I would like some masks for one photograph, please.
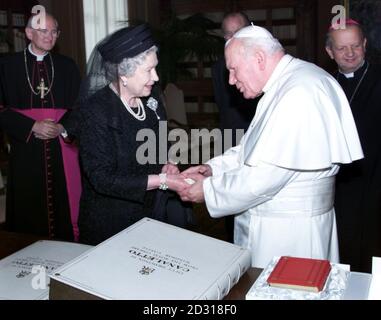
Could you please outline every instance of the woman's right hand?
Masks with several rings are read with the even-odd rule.
[[[190,184],[185,181],[185,176],[181,174],[166,174],[165,183],[168,187],[168,189],[172,190],[178,193],[179,192],[183,191],[191,186]],[[147,190],[151,190],[160,188],[161,182],[162,182],[159,176],[160,175],[149,175],[148,177],[148,181]]]
[[[190,187],[190,184],[185,181],[184,179],[186,178],[184,175],[180,174],[167,174],[166,183],[167,184],[169,189],[174,191],[178,193],[179,192],[181,192]]]
[[[171,163],[167,163],[167,164],[163,166],[162,171],[162,173],[171,174],[179,174],[180,172],[179,167],[178,169],[177,165]]]

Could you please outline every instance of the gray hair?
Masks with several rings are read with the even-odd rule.
[[[138,66],[142,64],[150,53],[155,53],[158,51],[158,47],[154,45],[145,51],[132,58],[125,58],[118,64],[107,62],[105,64],[106,74],[106,78],[109,82],[113,82],[121,76],[132,77],[134,74]]]
[[[249,53],[250,49],[251,49],[255,51],[258,50],[262,50],[271,56],[275,54],[275,53],[282,52],[284,53],[285,51],[283,47],[280,43],[278,39],[274,38],[257,38],[244,37],[240,38],[236,38],[242,42],[245,52]]]

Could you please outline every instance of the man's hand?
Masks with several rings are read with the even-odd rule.
[[[186,188],[178,192],[179,195],[183,201],[189,201],[197,203],[201,203],[204,202],[203,181],[208,177],[212,176],[212,168],[208,165],[201,165],[199,166],[191,167],[181,173],[181,175],[188,179],[191,179],[195,182]]]
[[[61,124],[57,124],[51,119],[46,119],[44,120],[35,122],[32,128],[32,131],[37,139],[47,140],[49,139],[53,139],[60,135],[63,131],[64,129],[62,125]]]
[[[197,203],[201,203],[204,202],[203,181],[205,178],[204,176],[203,178],[195,182],[194,184],[187,188],[182,190],[183,191],[178,192],[179,195],[183,201],[188,201]]]
[[[191,178],[195,180],[199,180],[200,179],[196,177],[198,176],[209,177],[213,175],[212,169],[209,165],[205,164],[203,165],[197,166],[188,168],[188,169],[182,172],[182,174],[188,178]]]

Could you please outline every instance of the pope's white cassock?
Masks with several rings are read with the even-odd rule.
[[[213,170],[213,176],[204,180],[203,186],[207,208],[212,218],[235,214],[234,240],[236,244],[250,249],[252,253],[252,266],[264,268],[274,256],[286,255],[311,258],[327,259],[338,263],[339,258],[334,205],[335,176],[338,172],[340,163],[348,163],[364,157],[353,118],[346,96],[337,82],[325,71],[313,64],[285,55],[278,64],[263,90],[264,94],[258,105],[256,114],[248,130],[240,144],[208,162]]]

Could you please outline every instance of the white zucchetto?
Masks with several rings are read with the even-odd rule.
[[[253,24],[251,25],[243,28],[236,32],[233,37],[236,38],[252,38],[254,39],[259,38],[263,38],[274,39],[273,35],[266,29],[262,27],[257,26]]]

